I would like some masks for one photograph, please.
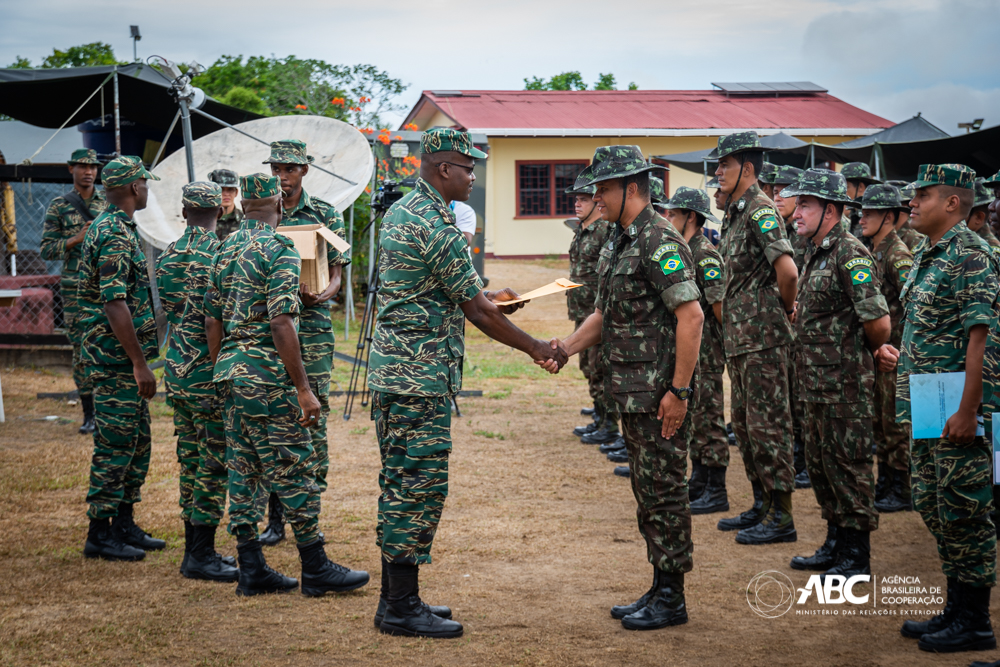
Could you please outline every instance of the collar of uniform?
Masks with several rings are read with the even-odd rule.
[[[878,246],[873,250],[873,254],[877,255],[878,253],[887,251],[887,250],[899,236],[894,229],[889,232]]]
[[[656,214],[651,204],[648,204],[622,232],[631,239],[635,239],[645,226],[654,218]]]
[[[944,249],[959,232],[961,228],[967,228],[964,219],[947,231],[935,245],[930,248],[931,250],[939,248]]]
[[[90,199],[84,198],[82,194],[74,186],[73,191],[77,193],[85,202],[104,201],[105,198],[103,190],[100,190],[95,187],[92,195]]]
[[[214,239],[215,233],[210,231],[205,228],[198,225],[188,225],[185,230],[184,235],[190,237],[195,237],[207,235],[211,235]]]
[[[304,187],[302,189],[300,198],[298,203],[292,210],[285,212],[284,216],[289,218],[299,211],[305,208],[313,208],[311,204],[311,199]]]
[[[419,178],[416,185],[416,190],[430,199],[434,204],[444,219],[447,224],[456,224],[456,219],[454,213],[445,202],[442,195],[431,185],[423,179]]]
[[[739,215],[748,210],[751,202],[754,199],[758,193],[762,194],[762,192],[757,184],[753,182],[740,198],[730,203],[729,207],[734,210],[736,215]],[[741,210],[738,203],[743,202],[743,207]]]
[[[817,247],[823,250],[827,250],[835,245],[846,232],[841,224],[837,222],[826,235]]]
[[[130,226],[135,227],[136,224],[133,218],[129,217],[124,211],[112,203],[106,208],[105,213],[110,216],[113,216]]]
[[[249,218],[245,218],[240,224],[237,229],[242,230],[271,229],[271,227],[268,223],[255,219]]]

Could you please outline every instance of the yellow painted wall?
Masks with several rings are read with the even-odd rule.
[[[572,238],[572,233],[563,223],[563,218],[529,219],[515,219],[517,210],[516,193],[516,162],[522,160],[555,160],[578,159],[589,161],[597,147],[607,145],[638,144],[646,156],[688,152],[714,147],[717,143],[717,137],[640,137],[610,138],[605,137],[531,138],[489,137],[490,153],[487,175],[485,252],[501,257],[515,255],[566,255]],[[675,167],[670,170],[668,197],[679,186],[702,188],[702,175]],[[833,144],[856,137],[797,137],[807,142],[815,139],[818,143]]]

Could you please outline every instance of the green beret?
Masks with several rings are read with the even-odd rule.
[[[974,189],[975,171],[965,165],[952,163],[938,165],[926,164],[920,166],[914,188],[922,188],[937,185],[944,185],[962,188]]]
[[[136,156],[120,156],[108,162],[103,168],[101,174],[102,184],[107,188],[115,188],[124,186],[141,179],[160,181],[159,177],[146,170],[140,158]]]
[[[261,164],[309,164],[313,162],[314,158],[306,154],[306,144],[301,140],[287,140],[275,141],[270,144],[270,157],[266,160]]]
[[[484,159],[488,157],[486,153],[475,148],[468,132],[447,128],[434,128],[424,132],[421,138],[421,153],[425,154],[452,151],[477,159]]]
[[[70,165],[79,164],[88,164],[99,165],[100,162],[97,158],[97,154],[94,149],[80,148],[82,149],[77,149],[72,152],[70,160],[66,163]]]
[[[261,173],[258,173],[240,177],[240,187],[242,194],[242,198],[247,200],[264,199],[281,194],[280,183],[277,177]]]
[[[182,187],[182,203],[185,208],[212,208],[221,206],[222,202],[221,193],[221,186],[213,182],[196,181],[186,184]]]

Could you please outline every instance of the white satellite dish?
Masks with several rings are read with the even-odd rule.
[[[321,116],[297,115],[252,120],[238,125],[241,130],[266,142],[288,139],[303,140],[307,145],[307,153],[314,157],[314,164],[351,181],[355,185],[315,168],[309,169],[302,186],[311,195],[327,201],[343,212],[359,197],[369,183],[374,165],[374,158],[368,141],[358,129],[341,121]],[[182,235],[185,227],[181,211],[181,187],[188,182],[185,151],[181,148],[165,158],[151,171],[162,180],[149,182],[149,196],[147,207],[135,214],[140,236],[161,251]],[[269,147],[231,129],[223,128],[193,142],[193,157],[196,179],[207,180],[209,173],[218,168],[232,169],[242,176],[259,172],[270,173],[269,165],[261,163],[269,157]]]

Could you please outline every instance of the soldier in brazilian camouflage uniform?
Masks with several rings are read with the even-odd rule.
[[[988,224],[990,206],[995,198],[992,190],[987,187],[983,178],[977,178],[975,184],[975,199],[972,211],[968,216],[967,225],[969,229],[975,232],[990,246],[993,253],[1000,256],[1000,242]]]
[[[219,243],[213,231],[221,212],[221,187],[212,182],[193,182],[182,187],[182,214],[188,225],[181,237],[166,248],[157,260],[156,275],[159,297],[169,324],[164,378],[168,404],[173,408],[178,461],[180,465],[180,507],[185,529],[185,551],[180,573],[189,578],[234,582],[239,578],[234,559],[223,559],[215,550],[215,533],[223,515],[228,478],[225,462],[226,450],[221,401],[217,395],[207,341],[203,303],[211,268]]]
[[[137,156],[121,156],[108,162],[101,173],[109,206],[87,229],[80,264],[78,295],[80,310],[81,362],[89,371],[95,398],[94,450],[88,495],[90,525],[84,552],[85,557],[132,561],[144,559],[145,551],[164,549],[165,541],[151,538],[134,523],[133,506],[141,500],[141,490],[149,466],[151,451],[150,416],[147,402],[155,396],[156,382],[147,362],[159,355],[146,261],[133,218],[134,212],[145,208],[147,197],[146,179],[160,180],[145,169]]]
[[[222,188],[222,216],[219,218],[215,233],[220,242],[225,240],[229,235],[238,228],[243,219],[243,214],[236,202],[239,191],[239,177],[235,171],[227,169],[216,169],[209,173],[208,177],[209,181],[216,183]]]
[[[420,176],[414,189],[393,205],[385,215],[379,236],[377,312],[368,364],[368,384],[372,391],[372,412],[382,460],[376,541],[382,557],[382,590],[374,621],[385,634],[442,638],[462,636],[463,628],[447,607],[431,607],[422,602],[419,595],[419,566],[431,563],[431,549],[448,491],[448,460],[451,447],[451,398],[461,389],[465,318],[490,337],[529,354],[538,362],[557,358],[560,368],[567,358],[544,342],[532,338],[505,319],[493,299],[511,300],[513,292],[486,293],[473,265],[449,202],[467,200],[474,184],[474,161],[488,156],[474,147],[467,132],[436,127],[422,136]]]
[[[778,172],[778,167],[772,163],[764,161],[761,172],[758,176],[757,184],[766,197],[773,200],[775,188],[775,178]]]
[[[602,252],[600,285],[594,314],[560,345],[570,356],[601,341],[607,370],[606,393],[618,403],[627,447],[633,494],[636,498],[639,529],[646,543],[648,560],[653,566],[653,586],[633,604],[613,607],[611,613],[627,629],[650,630],[687,622],[683,575],[692,569],[691,519],[686,481],[687,447],[680,430],[686,413],[701,342],[703,321],[692,253],[675,227],[654,212],[649,200],[649,170],[655,167],[646,163],[638,146],[598,147],[591,165],[579,175],[576,186],[597,185],[595,197],[603,216],[615,225],[611,243]]]
[[[979,432],[977,414],[982,414],[982,357],[989,329],[996,325],[998,281],[989,247],[963,223],[974,202],[974,172],[963,164],[921,165],[911,208],[913,229],[928,236],[915,254],[914,263],[900,296],[906,312],[897,383],[897,420],[911,424],[909,377],[919,374],[965,372],[965,386],[958,411],[949,417],[940,438],[913,438],[911,460],[913,505],[936,540],[948,586],[948,600],[944,612],[924,622],[907,621],[901,630],[905,637],[920,638],[920,649],[939,652],[996,648],[989,616],[990,591],[996,582],[996,533],[989,516],[992,506],[991,471],[992,447]]]
[[[370,581],[367,572],[354,571],[329,561],[318,533],[319,491],[315,482],[315,460],[307,424],[316,422],[321,410],[303,367],[295,327],[300,301],[298,296],[301,261],[292,241],[274,231],[281,217],[281,194],[278,179],[262,174],[241,177],[242,207],[247,217],[236,232],[230,235],[216,254],[204,300],[208,346],[214,362],[214,378],[225,401],[225,426],[229,480],[229,530],[238,540],[239,580],[237,595],[248,596],[294,589],[298,582],[267,567],[257,535],[257,522],[262,519],[263,494],[269,490],[277,495],[293,528],[302,565],[302,594],[312,596],[355,590]]]
[[[754,493],[754,505],[741,515],[718,522],[719,530],[738,530],[737,543],[761,544],[798,539],[790,507],[794,483],[792,421],[789,395],[788,368],[794,337],[790,318],[794,308],[797,274],[791,245],[771,201],[762,193],[756,183],[763,150],[755,132],[743,132],[721,137],[716,151],[719,161],[716,174],[727,199],[720,252],[725,261],[724,335],[728,367],[732,385],[732,425]]]
[[[40,250],[43,259],[62,262],[60,285],[64,323],[68,338],[73,348],[73,378],[80,397],[84,419],[79,431],[82,435],[93,433],[95,425],[92,388],[81,360],[81,343],[83,331],[80,327],[79,309],[77,295],[82,245],[88,226],[106,207],[107,203],[103,192],[95,189],[94,184],[101,165],[94,149],[78,149],[73,152],[68,163],[73,179],[73,190],[57,197],[50,204],[45,215]]]
[[[867,164],[859,162],[851,162],[843,165],[840,173],[847,180],[847,193],[854,203],[860,203],[867,187],[871,185],[881,183],[879,179],[873,177],[870,168]],[[851,207],[846,213],[846,219],[850,233],[860,240],[864,239],[860,226],[860,214],[857,207]]]
[[[317,461],[315,468],[316,482],[322,494],[326,489],[329,464],[327,426],[329,411],[329,392],[335,343],[329,301],[336,296],[341,284],[342,267],[350,262],[350,258],[342,254],[328,243],[327,256],[330,280],[329,285],[320,293],[313,292],[319,286],[302,284],[300,291],[302,306],[299,322],[299,339],[303,361],[313,392],[320,401],[322,413],[310,430],[313,448]],[[283,204],[284,208],[282,224],[286,226],[323,225],[344,239],[345,233],[343,216],[330,204],[308,194],[302,186],[302,180],[307,174],[314,157],[307,155],[306,144],[298,140],[284,140],[271,143],[271,154],[264,164],[271,164],[271,174],[279,178],[284,195]],[[272,546],[285,538],[280,503],[273,492],[269,498],[269,526],[261,538],[263,545]]]
[[[811,241],[800,280],[795,323],[801,358],[799,369],[801,397],[804,407],[806,461],[810,480],[828,527],[826,540],[813,556],[792,558],[791,568],[826,571],[827,575],[851,576],[870,573],[870,532],[877,528],[878,516],[874,508],[872,457],[873,388],[875,377],[873,355],[889,340],[890,320],[874,261],[862,243],[842,228],[843,206],[851,203],[843,176],[826,169],[806,169],[797,183],[782,191],[782,197],[796,197],[795,220],[798,234]]]

